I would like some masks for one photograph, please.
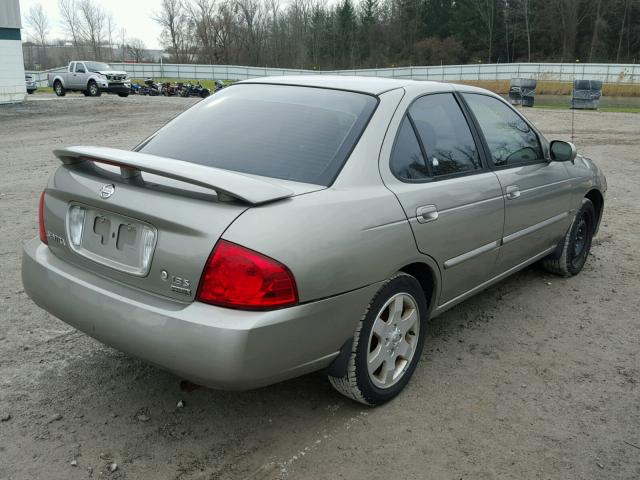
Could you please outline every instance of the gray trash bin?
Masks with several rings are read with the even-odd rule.
[[[537,80],[535,79],[515,78],[511,80],[509,94],[509,101],[515,105],[520,105],[528,107],[532,107],[534,104],[535,91],[537,84]]]
[[[599,102],[602,95],[602,81],[596,80],[574,80],[571,102],[571,107],[575,109],[597,109],[599,106]]]

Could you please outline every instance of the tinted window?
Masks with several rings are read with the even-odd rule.
[[[86,73],[84,65],[81,63],[77,63],[75,66],[75,72],[80,73]]]
[[[412,126],[408,118],[405,116],[398,133],[391,157],[390,166],[393,173],[399,178],[405,180],[419,180],[429,177],[429,175],[421,149]]]
[[[508,106],[501,101],[485,95],[475,94],[464,94],[465,99],[476,117],[486,139],[495,166],[510,166],[544,160],[539,142],[535,133],[521,117]]]
[[[138,148],[142,152],[240,172],[321,185],[330,185],[341,168],[369,119],[377,103],[375,98],[369,95],[327,89],[274,85],[241,84],[224,89],[193,107],[167,125]]]
[[[416,100],[410,108],[409,112],[424,146],[425,151],[433,176],[448,175],[473,171],[481,168],[478,152],[466,120],[453,94],[430,94]]]

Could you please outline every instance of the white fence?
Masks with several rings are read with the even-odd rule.
[[[590,64],[568,63],[523,63],[401,67],[391,68],[324,71],[221,65],[129,63],[112,63],[113,69],[126,71],[131,78],[143,78],[148,77],[193,80],[240,80],[268,76],[329,74],[342,75],[354,75],[441,81],[508,80],[515,78],[533,78],[540,80],[571,82],[575,79],[601,80],[605,83],[640,83],[640,65],[632,64]],[[45,71],[29,71],[40,86],[47,86],[47,73],[64,71],[66,66]]]

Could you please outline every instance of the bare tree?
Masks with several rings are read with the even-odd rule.
[[[135,62],[143,62],[146,48],[144,43],[141,39],[135,38],[130,38],[127,43],[127,52],[130,58]]]
[[[622,18],[618,44],[616,55],[616,63],[619,63],[621,52],[622,47],[622,43],[625,31],[625,24],[627,20],[628,11],[631,4],[631,0],[624,0],[624,12]]]
[[[522,0],[522,8],[524,17],[526,37],[527,37],[527,61],[530,62],[531,60],[531,40],[530,21],[529,0]]]
[[[111,13],[106,15],[106,31],[109,51],[107,60],[113,60],[114,56],[114,43],[117,26],[115,22]]]
[[[224,51],[227,46],[227,39],[228,31],[219,32],[219,28],[223,29],[227,26],[232,26],[235,22],[235,18],[229,10],[229,5],[225,3],[221,4],[218,9],[222,18],[220,21],[216,13],[215,5],[213,0],[196,0],[188,4],[188,12],[194,27],[194,33],[198,41],[200,49],[200,57],[207,62],[211,64],[219,63],[219,59],[225,56]]]
[[[162,0],[160,12],[156,13],[153,18],[162,28],[161,41],[168,49],[173,57],[173,61],[179,63],[187,61],[188,57],[189,33],[189,19],[185,13],[185,5],[183,0]]]
[[[495,0],[473,0],[471,3],[474,9],[479,16],[486,31],[487,38],[488,60],[489,64],[492,60],[492,55],[495,15]]]
[[[264,9],[264,3],[259,0],[236,0],[236,4],[239,11],[239,29],[244,32],[239,39],[244,48],[243,49],[249,56],[248,60],[254,64],[258,64],[262,63],[263,44],[266,28],[265,22],[266,16]]]
[[[124,63],[125,59],[126,53],[126,30],[123,26],[119,31],[120,42],[121,54],[121,59]]]
[[[46,41],[50,28],[49,20],[41,4],[37,4],[33,5],[25,16],[25,20],[30,30],[31,34],[38,44],[44,47],[46,45]]]
[[[80,20],[79,24],[83,39],[91,46],[93,55],[96,60],[102,60],[102,45],[104,38],[104,32],[107,17],[105,11],[91,0],[79,0],[78,7]]]
[[[67,35],[71,37],[74,46],[76,51],[76,55],[80,56],[80,45],[81,41],[80,24],[80,20],[78,14],[77,4],[76,0],[58,0],[58,4],[61,17],[61,22],[63,29]]]

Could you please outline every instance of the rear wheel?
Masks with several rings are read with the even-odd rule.
[[[409,381],[421,356],[426,329],[428,305],[420,284],[414,277],[403,273],[398,273],[389,279],[377,292],[360,322],[355,335],[346,375],[342,377],[329,376],[330,383],[342,394],[361,403],[369,405],[377,405],[387,402],[399,394]]]
[[[129,93],[118,93],[119,98],[120,97],[123,97],[124,98],[129,96]]]
[[[66,92],[66,91],[62,84],[60,80],[56,80],[53,86],[55,94],[60,97],[65,96]]]
[[[96,82],[92,80],[92,81],[89,82],[87,89],[88,95],[92,97],[97,97],[101,95],[101,92]]]
[[[542,262],[543,267],[548,271],[555,274],[567,277],[578,274],[583,268],[591,248],[593,234],[595,229],[596,219],[595,209],[592,202],[588,199],[584,198],[580,209],[578,210],[570,228],[563,240],[562,251],[544,259]]]

